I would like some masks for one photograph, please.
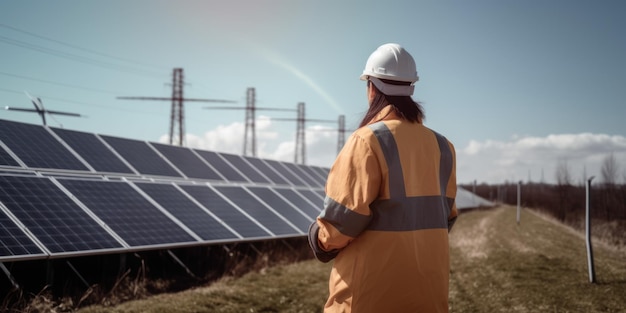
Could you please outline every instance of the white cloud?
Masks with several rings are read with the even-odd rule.
[[[295,132],[291,131],[287,133],[280,131],[277,126],[273,124],[270,118],[265,116],[259,116],[255,123],[257,156],[261,158],[291,162],[295,160]],[[186,134],[186,146],[205,150],[237,154],[243,154],[245,125],[239,122],[235,122],[228,125],[219,125],[214,129],[206,132],[202,135]],[[308,126],[305,132],[306,154],[306,164],[326,167],[330,167],[336,156],[337,150],[337,132],[328,127],[316,125]],[[168,138],[166,134],[158,140],[163,143],[168,143]]]
[[[555,177],[556,165],[563,160],[567,162],[571,171],[571,175],[576,182],[582,182],[584,173],[588,176],[595,176],[601,179],[600,171],[604,158],[612,152],[620,166],[620,174],[626,166],[626,137],[614,135],[583,133],[578,134],[555,134],[544,137],[516,136],[508,141],[498,141],[490,140],[480,141],[472,140],[466,147],[461,149],[457,148],[457,174],[459,183],[471,183],[474,179],[478,182],[496,183],[511,182],[521,180],[538,182],[542,180],[549,183],[554,183]]]

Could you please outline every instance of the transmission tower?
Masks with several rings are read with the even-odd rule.
[[[245,123],[243,155],[256,157],[256,141],[255,112],[260,110],[263,111],[297,111],[292,109],[261,107],[256,107],[256,95],[255,88],[249,87],[246,92],[246,107],[203,107],[206,109],[231,110],[246,110],[245,119]]]
[[[170,98],[162,97],[117,97],[117,99],[136,100],[146,100],[167,101],[171,101],[170,127],[169,130],[169,144],[174,144],[174,138],[178,137],[178,142],[175,143],[180,146],[184,146],[184,140],[185,125],[184,120],[184,102],[202,102],[225,103],[236,103],[236,101],[227,100],[205,99],[198,99],[184,98],[183,94],[184,80],[183,68],[173,68],[172,91],[172,95]]]
[[[317,119],[309,119],[305,118],[305,103],[301,101],[298,105],[298,117],[294,119],[285,118],[271,119],[277,121],[297,121],[296,139],[296,143],[294,155],[294,163],[301,164],[306,164],[306,158],[305,125],[306,121],[307,122],[335,123],[336,121],[331,120]]]
[[[338,121],[338,127],[337,132],[338,130],[338,136],[337,153],[339,153],[343,147],[345,143],[345,131],[346,133],[345,124],[345,117],[344,115],[340,115]]]

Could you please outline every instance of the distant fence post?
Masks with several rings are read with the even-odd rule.
[[[517,185],[517,223],[519,226],[520,222],[521,204],[521,187],[522,181],[519,181]]]
[[[591,194],[590,196],[591,186],[591,182],[595,176],[592,176],[587,180],[586,185],[586,213],[585,215],[586,219],[585,224],[586,222],[586,238],[587,256],[588,262],[589,280],[591,283],[595,283],[595,274],[593,256],[593,252],[591,238],[591,231],[590,208],[590,202]]]

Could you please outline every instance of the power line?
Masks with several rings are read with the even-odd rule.
[[[0,72],[0,76],[1,75],[17,78],[34,81],[46,83],[55,85],[84,90],[110,94],[119,94],[120,92],[109,91],[101,89],[94,88],[82,86],[68,84],[50,81],[36,78],[19,75],[4,72]]]
[[[53,42],[59,44],[72,48],[84,51],[90,53],[122,61],[136,64],[140,64],[145,66],[149,66],[155,68],[159,70],[166,70],[166,68],[151,64],[141,62],[104,53],[90,49],[71,44],[34,33],[16,28],[16,27],[11,26],[0,23],[0,27],[3,27],[8,29],[35,37]]]
[[[82,63],[98,66],[103,68],[112,69],[124,72],[153,77],[159,75],[158,73],[149,71],[142,69],[101,61],[78,55],[61,51],[25,42],[2,36],[0,36],[0,41],[8,44],[24,48],[59,57]]]

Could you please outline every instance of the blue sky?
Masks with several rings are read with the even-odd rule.
[[[172,68],[184,68],[184,97],[238,101],[235,107],[245,106],[246,88],[255,87],[258,107],[295,109],[298,102],[305,102],[307,118],[335,121],[344,114],[347,128],[355,128],[366,109],[365,84],[358,79],[368,56],[377,46],[389,42],[400,43],[414,56],[420,77],[414,96],[426,109],[426,125],[448,137],[457,149],[458,182],[554,181],[556,165],[566,163],[575,181],[591,175],[600,176],[600,165],[610,153],[618,160],[620,181],[626,180],[626,57],[626,4],[621,1],[339,1],[161,1],[157,0],[107,1],[0,1],[0,106],[32,107],[24,91],[41,98],[47,109],[74,112],[86,116],[81,118],[57,116],[47,119],[50,126],[136,139],[166,142],[169,129],[170,102],[118,100],[118,96],[171,97]],[[236,153],[243,152],[244,110],[204,110],[209,104],[186,102],[185,106],[187,146]],[[293,161],[296,123],[272,120],[278,118],[295,118],[295,113],[261,111],[257,113],[257,154],[262,157]],[[337,128],[336,123],[307,123],[307,164],[330,166],[336,154],[337,133],[319,130]],[[37,124],[42,122],[37,115],[1,110],[0,118]]]

